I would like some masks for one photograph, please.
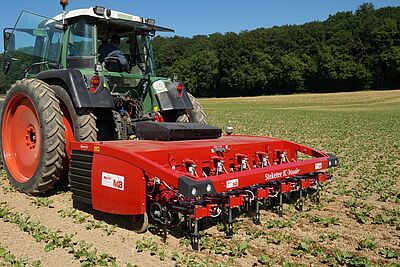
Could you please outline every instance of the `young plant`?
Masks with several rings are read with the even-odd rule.
[[[322,225],[326,227],[329,227],[331,225],[339,225],[339,218],[333,217],[327,217],[313,216],[311,219],[311,221]]]
[[[372,251],[376,249],[377,247],[376,242],[372,239],[366,238],[368,239],[361,240],[358,245],[359,249],[365,249],[372,250]]]
[[[141,253],[142,252],[148,250],[150,251],[150,255],[154,256],[155,255],[157,254],[158,250],[158,243],[151,238],[149,238],[143,237],[142,240],[137,240],[136,243],[136,248],[137,252]]]
[[[271,259],[268,255],[262,254],[257,258],[258,262],[259,263],[264,266],[271,267],[278,265],[279,261],[280,263],[280,258],[278,257]]]
[[[37,206],[38,207],[47,207],[52,208],[54,207],[50,205],[54,203],[54,201],[46,197],[33,197],[35,198],[31,198],[31,203]]]

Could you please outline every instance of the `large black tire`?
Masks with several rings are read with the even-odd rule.
[[[1,158],[9,180],[11,184],[19,190],[31,195],[39,195],[44,193],[53,188],[63,170],[63,161],[66,156],[65,151],[65,144],[64,127],[62,121],[62,114],[58,100],[55,95],[53,90],[45,82],[35,79],[24,79],[18,81],[12,86],[6,97],[0,113],[1,123],[0,125],[2,134],[0,140]]]
[[[92,142],[97,141],[97,137],[96,118],[89,110],[81,110],[78,114],[72,102],[72,101],[65,88],[61,86],[57,85],[50,85],[50,87],[54,92],[56,97],[59,101],[64,121],[63,124],[66,130],[65,134],[65,138],[68,139],[69,137],[68,131],[72,130],[73,138],[74,141]],[[63,171],[59,176],[62,181],[60,185],[67,185],[68,183],[67,177],[68,173],[69,165],[69,161],[68,157],[65,157],[63,165],[64,165]],[[67,120],[71,127],[71,129],[66,124],[65,120]],[[70,145],[68,140],[65,140],[66,146]],[[66,147],[66,154],[68,152]]]
[[[57,98],[59,99],[61,108],[64,104],[70,116],[73,124],[75,141],[81,141],[92,142],[97,141],[97,136],[98,130],[96,126],[96,118],[90,110],[80,110],[78,114],[74,107],[70,97],[64,88],[60,86],[56,85],[49,85],[54,91]]]
[[[184,113],[180,114],[177,119],[177,122],[184,122],[182,123],[189,122],[195,122],[205,124],[207,124],[206,117],[204,110],[202,106],[195,97],[193,97],[189,92],[188,95],[191,101],[193,106],[193,110],[188,110]]]

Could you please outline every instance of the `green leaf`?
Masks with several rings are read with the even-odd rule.
[[[47,252],[54,250],[56,246],[53,242],[49,242],[51,243],[47,243],[44,249],[46,253]]]

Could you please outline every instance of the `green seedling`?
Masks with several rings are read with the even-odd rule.
[[[339,218],[333,217],[327,217],[313,216],[311,219],[311,221],[322,225],[326,227],[329,227],[331,225],[339,225]]]
[[[38,207],[47,207],[52,208],[54,207],[50,205],[54,203],[54,201],[46,197],[34,197],[36,198],[31,198],[31,203],[37,206]]]
[[[376,242],[374,240],[370,239],[365,239],[360,241],[358,246],[360,250],[361,249],[365,249],[372,250],[372,251],[376,249],[377,247]]]
[[[158,243],[151,238],[148,238],[144,237],[140,240],[137,240],[136,243],[136,251],[140,253],[147,250],[150,251],[150,255],[154,256],[155,255],[157,254],[158,250]]]

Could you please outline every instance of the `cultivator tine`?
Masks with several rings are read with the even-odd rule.
[[[299,190],[299,211],[303,211],[303,190],[301,187]]]
[[[188,224],[188,230],[191,231],[192,231],[192,220],[190,216],[189,217],[187,222]]]
[[[166,243],[167,239],[168,230],[167,227],[166,223],[163,227],[163,243]]]
[[[279,200],[278,213],[279,217],[283,217],[283,194],[280,190],[279,195]]]
[[[319,182],[317,178],[316,181],[316,188],[315,201],[318,206],[320,203],[320,193]]]
[[[226,234],[226,238],[228,239],[233,238],[233,220],[232,209],[229,205],[228,210],[228,222]]]
[[[255,213],[254,222],[256,225],[260,225],[260,216],[259,201],[257,195],[254,200],[255,209]]]
[[[197,252],[199,251],[199,235],[198,224],[198,220],[194,220],[194,230],[192,236],[192,249]]]

